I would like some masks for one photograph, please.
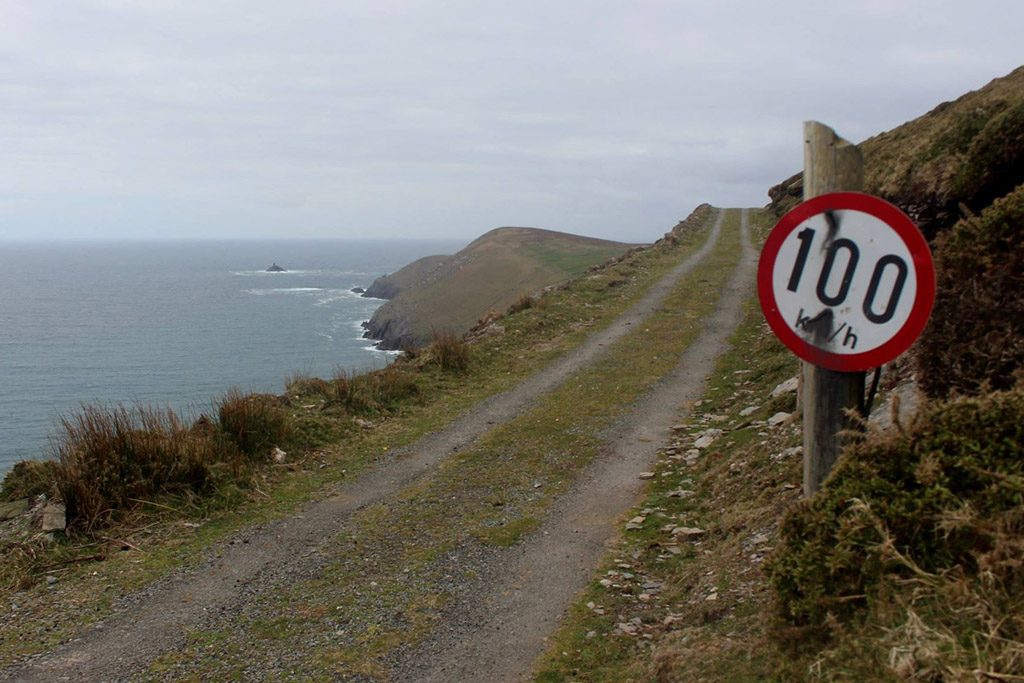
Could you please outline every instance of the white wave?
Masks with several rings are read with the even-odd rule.
[[[291,288],[281,288],[253,289],[243,290],[245,293],[260,296],[271,294],[286,293],[305,293],[325,291],[324,288],[312,287],[295,287]]]
[[[325,289],[326,294],[327,295],[317,300],[316,305],[325,305],[336,301],[343,300],[359,299],[360,296],[348,289]]]
[[[366,351],[371,351],[380,354],[388,356],[397,356],[403,352],[400,350],[391,350],[381,349],[371,345],[372,346],[365,346],[360,348]]]

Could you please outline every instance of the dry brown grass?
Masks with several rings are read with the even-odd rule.
[[[471,358],[470,346],[460,337],[450,330],[434,331],[431,345],[431,349],[434,360],[444,371],[459,373],[463,373],[468,370]]]
[[[140,405],[132,409],[120,405],[110,409],[86,404],[79,412],[61,418],[61,434],[55,446],[59,466],[54,473],[57,492],[66,507],[69,527],[85,531],[108,523],[121,512],[135,508],[156,496],[186,493],[203,493],[214,482],[216,463],[230,461],[218,440],[192,430],[174,412]]]
[[[264,460],[275,446],[283,445],[290,436],[290,427],[287,415],[276,396],[262,394],[244,394],[236,389],[232,389],[217,402],[218,425],[221,432],[248,458],[255,461]]]
[[[402,402],[419,397],[420,389],[414,372],[404,366],[393,365],[372,372],[360,373],[340,368],[335,371],[331,381],[326,383],[323,392],[329,404],[343,407],[349,413],[363,415],[391,411],[398,407]]]

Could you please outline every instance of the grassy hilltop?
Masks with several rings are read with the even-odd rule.
[[[535,294],[544,288],[578,276],[591,267],[622,254],[634,245],[533,228],[507,227],[489,231],[453,256],[430,256],[416,261],[393,274],[378,279],[367,291],[367,295],[390,299],[369,321],[367,330],[371,338],[382,340],[382,347],[390,349],[420,346],[428,342],[435,331],[450,331],[461,335],[487,314],[502,312],[522,297]]]

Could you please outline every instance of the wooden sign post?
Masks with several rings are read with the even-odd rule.
[[[800,397],[803,416],[803,478],[804,494],[809,497],[816,492],[836,461],[842,445],[839,434],[852,426],[846,412],[851,409],[859,411],[863,409],[865,378],[865,372],[840,372],[803,361]],[[803,197],[805,201],[824,194],[840,191],[859,191],[863,189],[863,158],[858,148],[837,135],[833,129],[818,122],[804,122],[804,172]]]
[[[781,218],[766,240],[758,266],[758,292],[767,323],[785,344],[804,361],[801,371],[802,384],[798,402],[803,414],[804,492],[809,496],[817,492],[844,446],[844,433],[854,427],[854,414],[863,410],[865,371],[891,361],[908,348],[924,328],[934,300],[935,280],[929,247],[914,223],[898,208],[880,198],[857,192],[864,181],[860,151],[821,123],[805,123],[804,201]]]

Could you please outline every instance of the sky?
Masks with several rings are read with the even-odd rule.
[[[770,186],[801,169],[803,120],[821,120],[854,142],[892,128],[1024,64],[1022,0],[848,0],[841,2],[774,0],[322,0],[0,0],[0,239],[343,238],[473,237],[500,225],[532,226],[634,242],[655,240],[703,201],[720,206],[763,206]]]

